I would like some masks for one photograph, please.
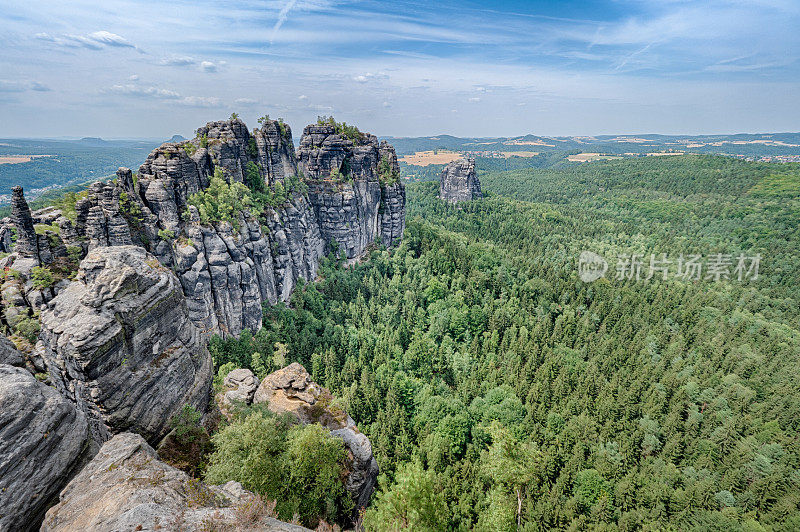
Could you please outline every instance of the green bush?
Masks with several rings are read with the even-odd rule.
[[[159,231],[158,229],[158,234],[159,238],[165,241],[170,241],[174,239],[175,238],[175,234],[172,230],[166,229],[160,229]]]
[[[31,271],[31,278],[33,281],[33,287],[41,290],[52,287],[56,282],[52,272],[49,268],[41,266],[34,266]]]
[[[329,522],[342,522],[349,516],[353,506],[352,499],[344,487],[343,479],[346,475],[345,463],[347,453],[341,440],[330,435],[328,431],[319,425],[291,426],[287,417],[277,416],[268,411],[264,405],[257,405],[242,414],[212,437],[215,450],[209,457],[209,464],[206,471],[206,482],[220,484],[232,480],[238,481],[246,488],[269,499],[278,500],[277,511],[280,518],[288,521],[296,514],[305,525],[313,527],[321,520]]]
[[[158,453],[160,458],[171,465],[193,476],[197,476],[203,468],[203,461],[206,454],[212,450],[209,433],[200,423],[201,414],[190,405],[185,405],[179,413],[170,420],[171,432],[167,435],[159,446]]]
[[[254,204],[250,191],[246,185],[237,182],[227,183],[220,168],[216,167],[208,188],[194,194],[188,198],[188,204],[196,207],[202,223],[206,224],[225,221],[230,223],[238,229],[238,215],[247,212]]]

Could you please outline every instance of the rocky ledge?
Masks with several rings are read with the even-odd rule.
[[[240,483],[230,482],[222,486],[210,486],[191,478],[187,474],[160,461],[154,449],[137,434],[122,433],[105,443],[93,460],[61,491],[60,502],[49,510],[41,528],[42,532],[93,531],[133,531],[144,530],[185,531],[208,530],[303,532],[309,529],[279,521],[270,515],[269,505],[241,487]]]
[[[212,375],[212,362],[203,337],[191,321],[178,278],[142,248],[134,245],[96,248],[82,262],[75,281],[53,299],[42,313],[41,349],[51,380],[63,395],[74,402],[90,421],[92,437],[99,445],[113,434],[124,431],[136,431],[153,444],[166,434],[169,420],[186,404],[205,412]]]

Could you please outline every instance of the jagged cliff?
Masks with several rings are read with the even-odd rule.
[[[214,369],[205,343],[210,334],[234,335],[261,327],[262,304],[288,300],[299,279],[314,280],[323,255],[333,250],[348,260],[360,259],[373,245],[397,246],[405,226],[405,195],[393,147],[369,134],[345,135],[335,123],[306,127],[296,155],[290,128],[281,122],[268,120],[252,132],[238,119],[206,124],[191,141],[164,144],[152,152],[136,173],[121,167],[113,183],[96,182],[77,200],[73,213],[51,208],[31,212],[20,187],[13,189],[12,217],[0,221],[2,328],[12,334],[19,351],[0,335],[0,499],[12,509],[0,508],[0,531],[7,525],[25,529],[35,526],[59,489],[99,448],[116,434],[133,431],[155,446],[169,431],[169,421],[187,404],[205,413]],[[343,439],[353,459],[346,485],[361,507],[368,502],[378,473],[369,442],[349,420],[329,429]],[[67,502],[49,514],[45,529],[70,529],[93,498],[80,497],[82,487],[64,491]],[[241,208],[215,218],[197,197],[241,204]],[[113,510],[109,515],[85,514],[86,522],[97,528],[127,516]],[[124,493],[119,500],[139,496],[144,506],[131,507],[135,513],[149,504],[149,492]],[[43,428],[22,433],[20,420]],[[210,197],[217,188],[235,197]],[[138,440],[130,448],[153,451]],[[182,509],[182,494],[169,504]],[[31,404],[36,411],[26,417],[22,415]],[[19,470],[33,480],[13,476]],[[80,487],[89,472],[75,480]]]
[[[298,279],[314,280],[322,257],[334,249],[349,261],[363,256],[370,246],[382,244],[390,248],[400,241],[405,225],[405,189],[397,177],[399,169],[393,147],[369,134],[360,134],[353,140],[337,132],[336,124],[306,126],[296,155],[290,127],[282,122],[265,119],[261,127],[250,132],[240,119],[212,122],[198,129],[195,139],[180,143],[165,143],[151,153],[136,174],[121,167],[115,183],[95,183],[77,204],[74,224],[56,211],[59,234],[35,234],[38,212],[31,215],[20,188],[14,191],[13,217],[0,228],[0,251],[16,252],[0,266],[31,268],[66,254],[66,246],[78,247],[84,252],[103,246],[139,245],[176,273],[186,298],[190,318],[205,334],[238,335],[244,328],[255,330],[261,327],[261,304],[288,300]],[[208,188],[213,176],[220,171],[226,182],[259,187],[272,201],[238,214],[232,221],[204,220],[188,198]],[[30,307],[29,317],[56,294],[27,294],[16,298],[15,307]]]

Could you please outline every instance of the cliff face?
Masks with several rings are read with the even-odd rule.
[[[309,188],[309,197],[318,221],[321,235],[329,249],[335,245],[347,260],[360,257],[370,245],[376,241],[390,247],[399,241],[405,226],[405,187],[396,180],[399,169],[394,148],[385,142],[379,143],[375,135],[363,134],[354,140],[341,136],[333,125],[309,125],[304,130],[298,154],[300,168],[306,177]],[[386,176],[381,174],[382,162]]]
[[[475,171],[475,161],[471,158],[467,158],[454,161],[448,164],[443,170],[440,176],[440,191],[439,198],[453,203],[477,199],[482,196],[481,187]]]
[[[72,400],[88,419],[93,440],[99,445],[116,432],[132,429],[154,443],[166,434],[169,422],[187,403],[203,413],[207,402],[212,375],[212,362],[204,340],[188,316],[183,294],[176,276],[139,246],[114,246],[95,249],[82,262],[76,280],[51,301],[42,313],[41,346],[51,381],[62,394]]]

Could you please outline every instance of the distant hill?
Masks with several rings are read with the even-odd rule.
[[[657,152],[670,152],[719,154],[749,157],[780,156],[800,156],[800,133],[765,133],[759,134],[709,135],[694,136],[649,134],[554,137],[530,135],[514,137],[479,138],[442,135],[422,137],[383,137],[394,145],[399,155],[411,154],[420,151],[448,149],[457,151],[488,152],[534,151],[538,152],[561,151],[591,152],[609,154],[634,154],[639,155]]]
[[[85,137],[81,138],[79,142],[83,145],[92,146],[107,146],[109,143],[103,139],[98,137]]]
[[[177,134],[170,137],[172,138],[167,141],[173,143],[178,143],[186,141],[187,139],[181,135]]]

